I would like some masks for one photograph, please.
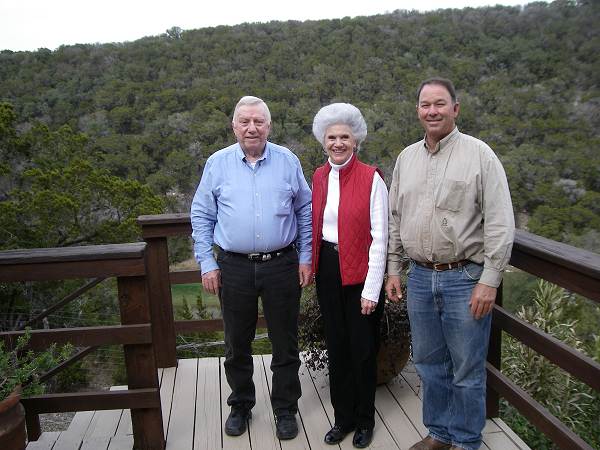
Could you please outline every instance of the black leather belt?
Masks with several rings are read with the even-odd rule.
[[[447,263],[438,263],[424,262],[413,260],[415,264],[427,268],[437,271],[444,271],[453,269],[465,266],[472,262],[466,259],[458,261]]]
[[[339,247],[338,244],[322,240],[321,243],[322,246],[328,248],[332,249],[336,251],[339,251]]]
[[[259,252],[247,254],[228,251],[221,249],[226,253],[234,256],[243,257],[253,262],[265,262],[277,257],[287,252],[295,249],[295,244],[291,244],[286,247],[270,252]]]

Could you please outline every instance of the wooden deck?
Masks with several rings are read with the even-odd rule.
[[[322,373],[312,373],[303,365],[300,370],[303,395],[299,401],[298,423],[301,431],[296,439],[280,442],[275,435],[275,422],[269,399],[271,373],[269,368],[271,355],[254,356],[254,379],[256,387],[256,403],[248,432],[239,437],[232,438],[222,432],[222,426],[229,412],[226,402],[229,391],[222,368],[223,359],[215,358],[189,359],[179,360],[179,367],[160,370],[162,410],[167,446],[171,450],[229,449],[233,450],[352,449],[351,434],[338,446],[327,446],[322,439],[332,425],[333,411],[330,403],[327,377]],[[413,367],[409,366],[394,380],[376,390],[376,426],[371,449],[406,449],[427,434],[421,420],[420,381]],[[103,450],[132,449],[133,442],[129,410],[78,412],[65,432],[43,433],[39,440],[28,445],[27,449],[78,450]],[[484,430],[482,450],[516,450],[530,448],[500,419],[488,420]]]

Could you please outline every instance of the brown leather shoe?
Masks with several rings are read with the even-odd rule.
[[[428,436],[423,439],[412,446],[409,450],[447,450],[451,449],[451,444],[447,444],[443,442],[439,441],[435,439],[430,436]]]

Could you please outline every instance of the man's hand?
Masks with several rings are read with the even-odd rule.
[[[402,284],[400,276],[388,275],[388,277],[385,285],[385,289],[388,299],[393,302],[399,302],[402,298]]]
[[[369,315],[375,310],[377,306],[377,302],[372,301],[364,298],[361,298],[361,314],[365,315]]]
[[[472,292],[471,298],[469,303],[471,312],[475,319],[480,319],[492,311],[495,301],[497,289],[478,282]]]
[[[306,287],[312,283],[312,265],[310,264],[299,264],[299,283],[301,288],[302,288]]]
[[[210,293],[215,295],[219,295],[219,289],[221,285],[221,273],[219,269],[215,269],[217,270],[209,271],[202,275],[202,284],[205,290]]]

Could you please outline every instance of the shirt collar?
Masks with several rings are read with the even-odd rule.
[[[450,134],[445,137],[437,143],[436,147],[432,153],[436,153],[443,150],[451,144],[458,137],[459,133],[458,127],[456,125]],[[425,135],[423,139],[423,145],[425,149],[429,152],[427,145],[427,136]]]
[[[347,166],[352,160],[354,157],[355,159],[355,153],[353,153],[349,159],[343,163],[338,165],[331,162],[331,159],[328,158],[328,162],[333,170],[335,171],[339,171],[343,168]]]
[[[239,141],[236,145],[235,153],[238,158],[245,162],[246,161],[246,157],[239,143]],[[266,159],[269,156],[270,152],[270,143],[267,141],[265,145],[265,150],[264,150],[262,155],[256,162]]]

